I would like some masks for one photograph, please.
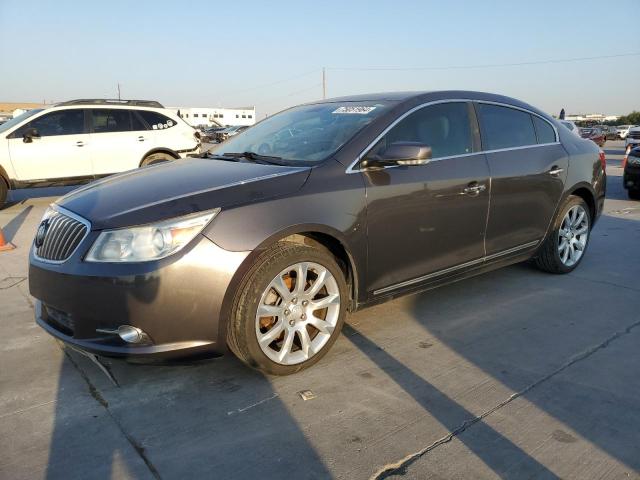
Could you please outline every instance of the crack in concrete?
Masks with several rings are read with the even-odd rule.
[[[632,330],[640,325],[640,320],[631,324],[622,330],[617,331],[602,342],[594,346],[588,348],[582,352],[576,355],[553,371],[522,389],[514,393],[502,402],[476,416],[465,421],[452,431],[431,444],[416,452],[410,454],[395,462],[386,465],[382,467],[370,477],[370,480],[379,480],[386,479],[394,475],[404,476],[408,471],[408,467],[425,455],[439,446],[449,442],[469,428],[508,404],[577,363],[591,356],[598,351],[603,349],[623,335],[629,334]]]
[[[111,419],[125,438],[143,461],[154,478],[161,480],[160,474],[147,455],[143,446],[139,443],[125,430],[123,426],[110,410],[108,401],[104,398],[92,382],[86,373],[73,358],[65,348],[61,347],[64,354],[69,360],[79,373],[87,385],[91,395],[105,410]]]

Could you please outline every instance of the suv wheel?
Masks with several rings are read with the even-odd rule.
[[[568,273],[575,269],[580,262],[588,245],[591,226],[591,219],[588,207],[582,198],[575,196],[570,196],[564,203],[554,223],[554,228],[547,238],[535,260],[537,266],[542,270],[552,273]]]
[[[143,166],[151,165],[164,162],[175,160],[175,158],[169,154],[159,152],[161,153],[156,153],[149,155],[145,157],[141,164],[141,168]]]
[[[0,177],[0,208],[3,208],[7,198],[8,194],[8,187],[2,177]]]
[[[338,337],[346,316],[347,288],[343,273],[335,259],[329,252],[304,245],[293,243],[282,243],[261,255],[241,286],[235,302],[227,337],[228,346],[240,359],[249,365],[272,374],[281,375],[291,374],[311,366],[323,357]]]

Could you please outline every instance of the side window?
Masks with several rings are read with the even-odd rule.
[[[396,142],[418,142],[430,146],[432,150],[432,158],[438,158],[471,153],[473,152],[473,141],[468,108],[468,104],[464,102],[451,102],[424,107],[405,118],[389,131],[373,149],[369,154],[374,156],[382,153],[387,147]]]
[[[532,117],[533,119],[537,135],[538,144],[554,143],[556,141],[555,132],[553,128],[549,124],[549,123],[534,115]]]
[[[14,137],[20,137],[29,129],[35,128],[41,137],[67,135],[72,135],[85,133],[84,124],[84,109],[70,109],[51,112],[29,122],[14,133]]]
[[[131,121],[129,111],[122,109],[91,109],[91,117],[92,131],[95,133],[103,133],[126,132],[131,130]]]
[[[147,129],[159,130],[173,127],[176,123],[171,119],[157,112],[150,111],[144,110],[139,110],[138,113],[143,119],[149,127]]]
[[[507,107],[485,104],[479,104],[479,114],[482,134],[483,150],[492,150],[525,146],[531,145],[535,145],[537,141],[532,119],[530,114],[526,112]]]

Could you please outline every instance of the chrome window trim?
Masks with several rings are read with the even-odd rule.
[[[484,263],[491,260],[532,247],[539,244],[541,240],[536,240],[487,256],[486,255],[480,258],[473,260],[441,270],[412,279],[401,282],[376,290],[374,290],[373,295],[378,295],[419,283],[437,277],[468,267]]]
[[[434,105],[446,103],[474,103],[496,105],[522,111],[538,117],[550,125],[554,131],[556,141],[551,143],[537,144],[499,149],[489,150],[482,149],[476,152],[462,154],[435,158],[428,163],[454,158],[466,157],[474,155],[516,150],[560,144],[558,130],[549,120],[538,114],[525,108],[504,103],[485,100],[461,99],[446,99],[427,102],[416,106],[404,113],[396,119],[388,126],[369,144],[345,170],[345,174],[360,173],[364,170],[354,168],[363,158],[366,153],[385,136],[388,132],[409,115],[423,108]],[[383,169],[396,168],[400,165],[383,167]]]
[[[89,234],[91,230],[91,223],[82,217],[54,203],[50,205],[50,208],[85,225],[87,229],[84,235],[76,247],[65,260],[53,260],[45,259],[37,255],[37,249],[35,246],[35,239],[32,245],[34,258],[41,262],[49,264],[62,264],[69,260],[73,256]]]

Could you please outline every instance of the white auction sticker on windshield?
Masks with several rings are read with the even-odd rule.
[[[372,111],[377,107],[373,106],[343,106],[338,108],[331,113],[336,114],[357,114],[366,115]]]

